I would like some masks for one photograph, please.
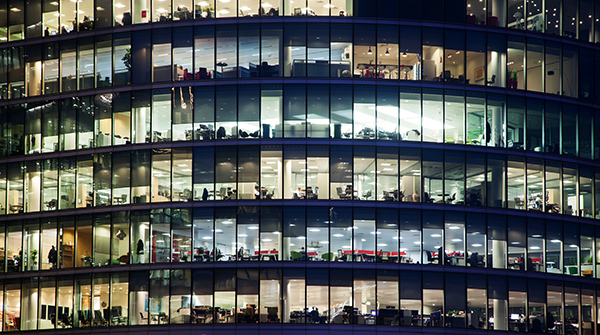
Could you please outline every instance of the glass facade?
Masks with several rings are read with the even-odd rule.
[[[541,92],[598,103],[600,99],[594,78],[600,75],[600,69],[594,64],[600,53],[588,43],[567,44],[546,40],[539,36],[526,37],[499,34],[495,32],[472,32],[464,27],[441,30],[425,26],[408,26],[393,24],[348,24],[338,20],[313,26],[304,22],[254,23],[242,26],[223,24],[218,20],[192,26],[160,26],[155,29],[109,33],[97,31],[91,39],[79,40],[55,38],[33,40],[25,46],[0,43],[0,99],[11,99],[135,84],[184,81],[189,84],[221,80],[283,77],[318,78],[322,77],[384,80],[392,82],[440,82],[454,86],[506,88],[510,93],[514,89]]]
[[[600,1],[584,0],[196,0],[0,0],[0,331],[107,333],[295,334],[471,333],[478,330],[578,335],[600,334],[600,85],[600,69]]]

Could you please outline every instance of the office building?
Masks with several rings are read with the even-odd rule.
[[[600,163],[600,1],[588,0],[9,0],[0,2],[0,278],[2,331],[171,333],[232,334],[308,334],[509,331],[588,335],[600,333]]]

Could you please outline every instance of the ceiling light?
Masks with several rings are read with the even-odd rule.
[[[404,58],[408,57],[407,53],[405,51],[402,55],[403,59]]]
[[[385,56],[389,56],[390,55],[389,50],[389,48],[387,48],[385,54]]]
[[[373,53],[371,49],[371,47],[369,47],[367,54],[371,55]]]

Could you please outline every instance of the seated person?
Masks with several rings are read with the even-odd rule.
[[[254,199],[260,199],[260,193],[259,186],[255,186],[254,193]]]
[[[305,195],[305,194],[299,186],[296,192],[297,197],[301,199],[304,199]]]

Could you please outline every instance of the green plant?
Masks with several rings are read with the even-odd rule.
[[[586,262],[587,260],[587,264],[592,264],[593,260],[593,258],[594,257],[590,256],[588,258],[587,256]]]
[[[518,79],[518,72],[516,71],[512,71],[511,77],[513,81],[517,81]]]
[[[131,71],[131,63],[132,61],[131,48],[127,48],[125,53],[121,60],[124,64],[126,68],[130,71]]]
[[[35,249],[34,248],[31,252],[31,261],[34,268],[37,267],[37,259],[38,251]]]

